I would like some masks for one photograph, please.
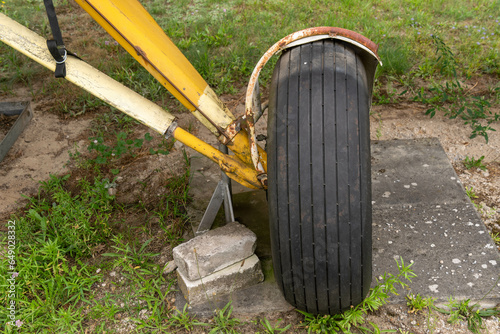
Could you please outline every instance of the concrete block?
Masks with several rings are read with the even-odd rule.
[[[236,290],[259,283],[264,279],[259,259],[256,255],[252,256],[214,273],[203,278],[195,280],[189,280],[178,268],[177,273],[179,286],[187,302],[192,305],[200,304],[209,301],[216,301],[218,297],[226,295]]]
[[[174,248],[173,253],[174,260],[178,267],[178,270],[189,280],[193,281],[207,276],[251,256],[254,252],[256,247],[256,234],[237,222],[233,222],[194,238]]]

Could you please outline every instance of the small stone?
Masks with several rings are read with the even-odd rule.
[[[175,261],[172,261],[168,262],[166,266],[165,266],[163,270],[163,274],[168,274],[174,271],[177,267]]]

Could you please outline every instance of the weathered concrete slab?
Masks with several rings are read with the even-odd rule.
[[[264,278],[261,268],[259,259],[255,254],[247,258],[242,260],[230,266],[198,280],[189,280],[181,271],[177,270],[178,282],[180,289],[185,297],[187,302],[191,305],[195,305],[203,303],[216,303],[223,296],[229,295],[240,288],[250,286],[261,282]]]
[[[386,272],[398,272],[394,258],[403,258],[406,263],[413,261],[413,270],[418,275],[409,286],[413,292],[436,298],[438,302],[446,302],[450,296],[460,299],[469,298],[474,301],[479,301],[486,306],[500,302],[499,267],[499,254],[480,217],[464,191],[463,187],[437,139],[423,139],[419,140],[400,140],[377,142],[372,143],[372,158],[373,243],[374,279]],[[404,294],[392,298],[393,302],[404,301]]]
[[[413,292],[433,297],[442,302],[447,301],[450,296],[477,301],[489,293],[480,303],[484,306],[500,303],[500,288],[496,280],[499,276],[499,255],[482,222],[466,194],[437,139],[382,141],[372,143],[373,245],[374,280],[385,272],[397,273],[395,258],[400,256],[407,263],[414,261],[413,268],[417,276],[410,285]],[[264,240],[269,240],[267,221],[267,203],[264,191],[233,195],[236,219],[256,233],[258,239],[256,252],[261,260],[265,276],[264,282],[231,294],[235,314],[248,315],[272,311],[284,311],[291,308],[281,296],[272,274],[270,247]],[[215,307],[223,307],[229,298],[216,305],[202,304],[192,308],[190,312],[209,315]],[[391,298],[391,302],[401,303],[404,299],[404,294]],[[184,305],[181,297],[177,299],[180,309]],[[211,198],[209,193],[206,202]]]
[[[251,256],[255,252],[257,236],[250,230],[243,225],[236,222],[233,222],[194,238],[178,246],[173,249],[173,258],[183,276],[190,280],[196,280],[207,276],[213,273]]]

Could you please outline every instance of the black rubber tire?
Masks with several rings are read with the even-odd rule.
[[[369,291],[372,273],[371,196],[369,113],[371,96],[365,69],[355,47],[341,41],[324,40],[295,47],[284,51],[276,65],[271,84],[268,125],[268,197],[272,252],[275,278],[287,301],[299,309],[314,314],[335,314],[361,302]]]

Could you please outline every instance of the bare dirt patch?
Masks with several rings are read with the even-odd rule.
[[[68,171],[66,164],[69,159],[68,151],[76,147],[86,147],[86,135],[91,122],[91,117],[83,117],[69,122],[55,115],[48,110],[41,109],[37,103],[31,103],[34,115],[30,123],[25,129],[0,165],[0,190],[0,200],[2,207],[0,214],[3,217],[18,208],[23,195],[33,195],[38,190],[38,182],[49,178],[49,174],[61,174]],[[15,98],[20,101],[24,98]]]

